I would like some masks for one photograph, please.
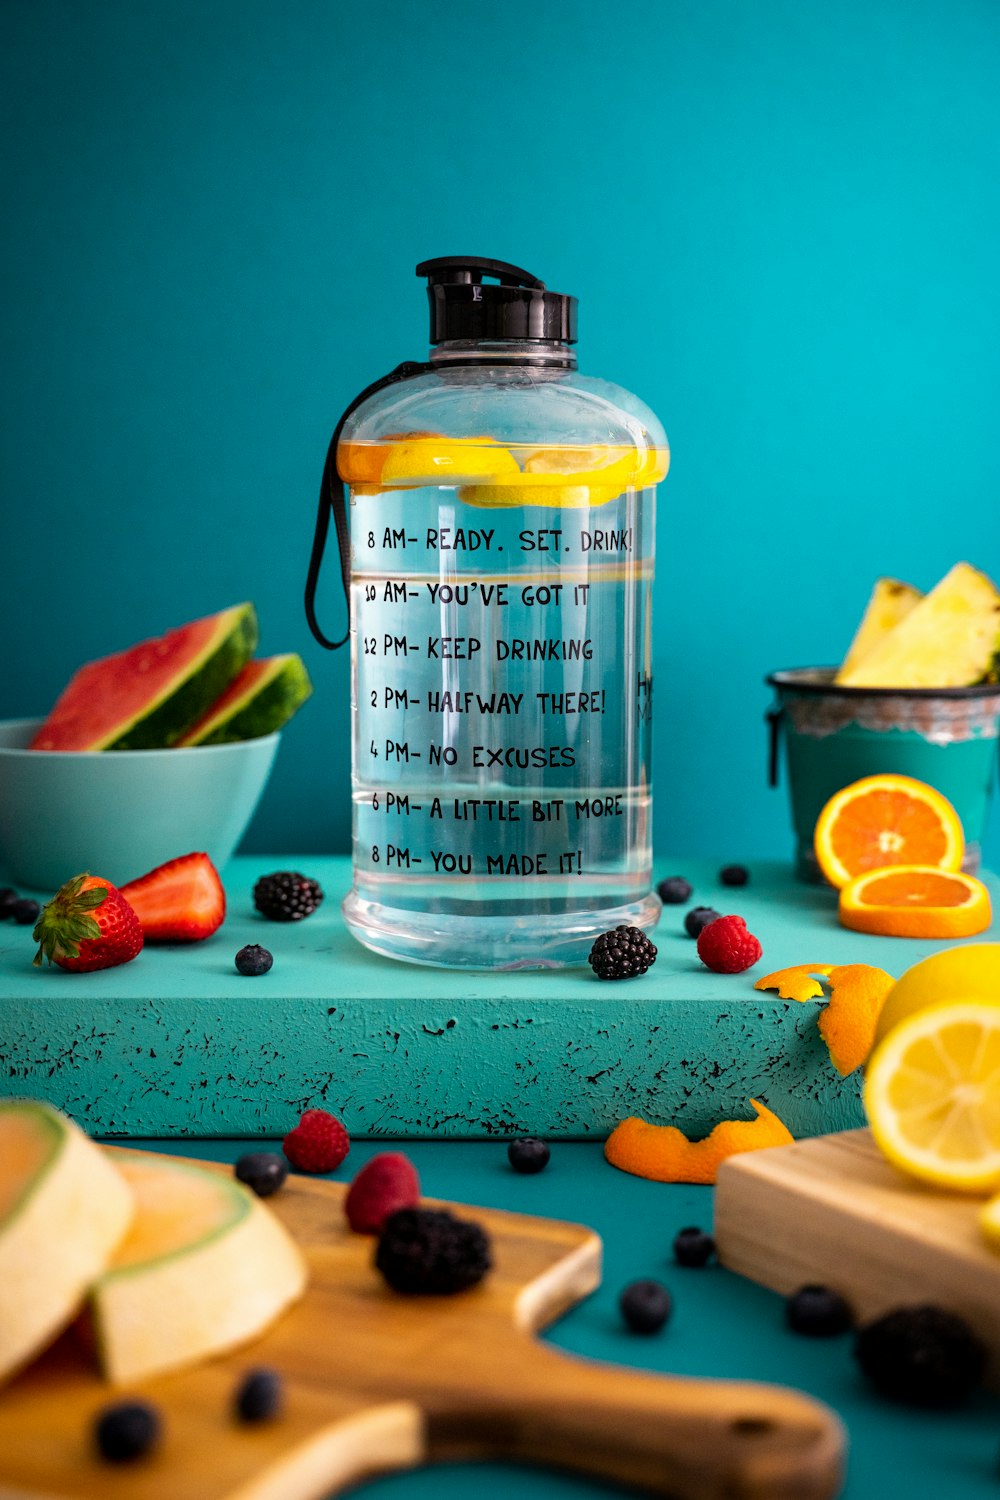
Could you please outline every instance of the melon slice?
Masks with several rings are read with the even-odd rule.
[[[880,578],[876,582],[863,616],[835,681],[842,682],[845,674],[853,670],[915,606],[923,597],[921,591],[906,583],[890,578]]]
[[[181,746],[221,743],[251,739],[275,732],[285,724],[312,693],[312,685],[302,659],[295,653],[249,662],[203,717],[176,742]]]
[[[8,1375],[45,1346],[80,1309],[91,1281],[104,1269],[132,1219],[133,1203],[128,1187],[106,1155],[73,1122],[45,1104],[30,1101],[0,1100],[0,1379]]]
[[[244,603],[180,627],[159,638],[145,641],[127,650],[83,665],[74,675],[32,741],[31,749],[57,751],[164,748],[172,745],[211,706],[247,662],[256,646],[258,634],[256,611],[251,603]]]
[[[305,1290],[307,1275],[304,1259],[285,1229],[264,1204],[232,1177],[152,1154],[117,1150],[113,1159],[136,1199],[136,1218],[105,1272],[92,1287],[90,1306],[99,1357],[105,1375],[115,1383],[129,1382],[174,1369],[232,1348],[258,1335]]]
[[[1000,665],[1000,593],[987,576],[963,562],[956,565],[852,670],[841,673],[838,679],[845,686],[888,688],[901,687],[942,688],[972,685],[994,677]]]

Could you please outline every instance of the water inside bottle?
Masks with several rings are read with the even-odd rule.
[[[593,936],[621,920],[650,925],[658,911],[651,882],[650,745],[652,702],[650,595],[654,556],[652,460],[629,449],[501,449],[490,443],[431,444],[413,436],[393,444],[353,444],[341,467],[352,480],[352,586],[354,726],[353,824],[355,888],[344,910],[370,947],[420,961],[476,967],[582,961]]]

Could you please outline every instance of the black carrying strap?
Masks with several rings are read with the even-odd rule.
[[[425,362],[404,362],[362,391],[345,410],[335,427],[328,449],[322,478],[314,536],[305,589],[305,611],[310,630],[319,644],[332,651],[344,645],[350,637],[350,539],[344,483],[337,470],[336,458],[338,445],[346,421],[360,405],[375,393],[395,383],[432,370],[437,367]],[[331,512],[333,516],[336,530],[342,579],[348,618],[346,633],[338,640],[330,640],[319,627],[315,611],[315,597],[327,539]]]

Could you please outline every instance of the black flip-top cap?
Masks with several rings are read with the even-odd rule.
[[[577,298],[548,290],[542,281],[520,268],[501,261],[472,257],[443,257],[422,262],[416,268],[417,277],[427,277],[431,319],[430,343],[435,344],[450,340],[494,341],[505,340],[576,342]]]

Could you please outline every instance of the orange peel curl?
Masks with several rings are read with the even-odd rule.
[[[828,1049],[832,1063],[839,1073],[846,1077],[866,1061],[873,1047],[877,1022],[886,998],[895,981],[885,970],[868,964],[835,965],[823,964],[802,964],[776,971],[757,981],[754,987],[758,990],[776,990],[780,998],[804,1002],[810,999],[823,997],[825,984],[829,990],[829,1000],[818,1019],[818,1029]]]
[[[758,1101],[750,1099],[757,1118],[750,1121],[726,1120],[719,1122],[705,1139],[692,1143],[678,1127],[657,1125],[636,1117],[628,1117],[617,1126],[605,1142],[605,1157],[610,1164],[628,1173],[654,1181],[670,1183],[715,1184],[719,1164],[730,1156],[748,1151],[792,1143],[794,1138],[777,1116]]]

